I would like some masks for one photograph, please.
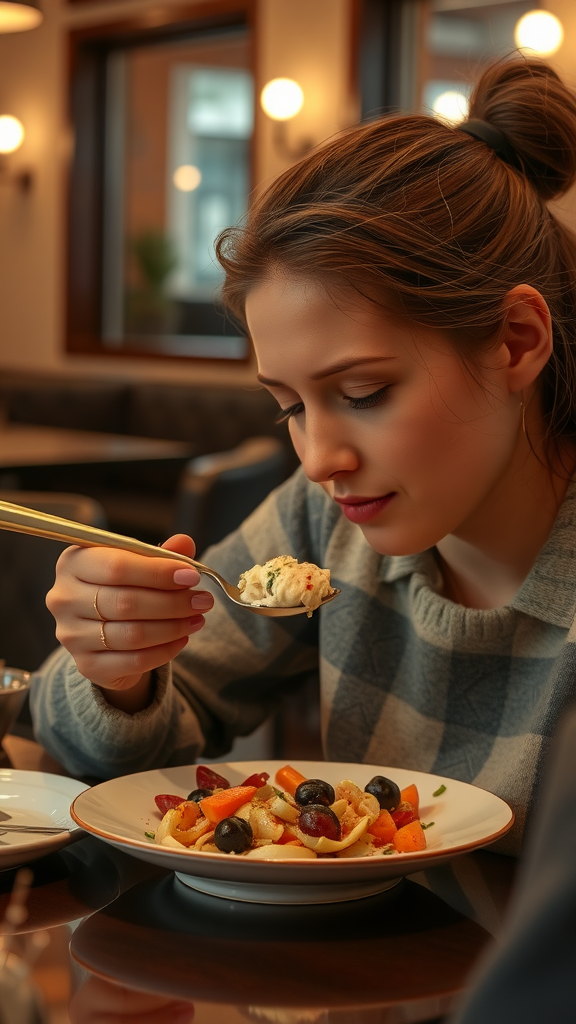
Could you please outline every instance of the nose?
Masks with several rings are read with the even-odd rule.
[[[360,462],[359,454],[340,423],[336,423],[332,417],[307,414],[303,422],[297,425],[292,420],[291,433],[294,446],[302,464],[307,477],[314,482],[322,483],[334,479],[341,474],[352,472],[358,469]]]

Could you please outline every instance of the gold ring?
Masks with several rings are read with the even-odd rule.
[[[105,620],[101,623],[100,630],[100,638],[101,642],[105,649],[109,651],[112,650],[108,645],[105,637],[104,628]]]
[[[101,588],[98,588],[94,596],[93,602],[93,606],[96,613],[99,619],[103,622],[107,621],[101,613],[98,607],[98,596]]]

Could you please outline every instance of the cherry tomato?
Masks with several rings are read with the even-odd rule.
[[[411,808],[406,810],[399,809],[391,813],[391,816],[398,830],[406,825],[418,820],[416,815]]]
[[[185,798],[183,797],[170,794],[161,794],[156,796],[155,797],[155,802],[162,815],[166,814],[167,811],[175,808],[181,804]]]
[[[223,777],[206,766],[200,765],[196,767],[196,779],[197,787],[211,790],[220,789],[226,789],[230,788],[230,783]]]
[[[270,776],[267,772],[263,772],[259,774],[253,774],[248,777],[242,784],[244,786],[254,786],[260,788],[264,786],[267,782]]]

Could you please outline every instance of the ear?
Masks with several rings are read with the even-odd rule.
[[[500,349],[506,368],[510,393],[518,393],[532,385],[550,358],[553,348],[551,316],[546,302],[540,293],[531,286],[522,284],[515,287],[508,292],[504,300],[503,306],[505,313],[504,329],[500,337]]]

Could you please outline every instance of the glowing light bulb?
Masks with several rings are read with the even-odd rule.
[[[16,151],[22,143],[25,135],[24,128],[21,122],[16,118],[10,115],[2,115],[0,118],[0,153],[8,153]]]
[[[469,103],[465,94],[456,90],[449,90],[440,94],[433,102],[433,110],[441,119],[451,124],[457,124],[466,118],[468,114]]]
[[[202,178],[200,170],[195,165],[181,165],[173,172],[173,182],[175,187],[179,190],[185,192],[192,192],[200,185]]]
[[[274,120],[288,120],[295,116],[301,109],[304,101],[304,95],[300,86],[296,81],[286,78],[278,78],[270,81],[263,89],[261,95],[261,105],[266,114]]]
[[[541,55],[551,55],[559,49],[564,39],[564,32],[562,24],[556,16],[550,12],[543,10],[534,10],[527,13],[517,22],[514,33],[515,42],[518,48],[530,50]]]
[[[5,33],[25,31],[35,28],[42,22],[43,18],[41,11],[38,8],[37,0],[28,4],[20,0],[0,0],[0,33]]]

